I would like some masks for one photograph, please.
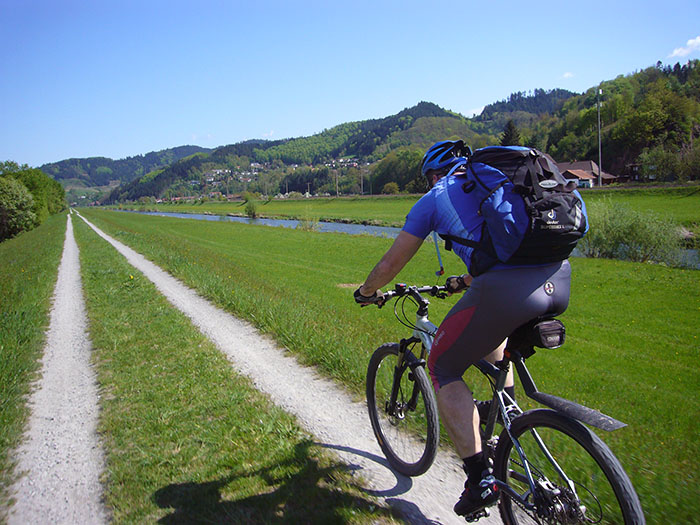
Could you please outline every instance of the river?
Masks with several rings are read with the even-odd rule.
[[[251,218],[245,217],[187,213],[163,212],[144,212],[128,210],[119,210],[150,215],[190,219],[214,221],[225,221],[249,224],[296,229],[301,221],[290,219],[283,219]],[[317,222],[315,230],[320,232],[373,235],[390,238],[396,238],[401,228],[375,226],[358,224],[350,224],[334,222]],[[683,263],[691,268],[700,269],[700,255],[698,250],[687,250],[682,251]],[[578,250],[574,250],[572,256],[582,256]]]
[[[135,211],[135,213],[168,217],[214,221],[225,221],[249,224],[296,229],[299,225],[301,221],[290,219],[278,219],[256,218],[254,219],[246,217],[187,213],[163,212],[141,212]],[[393,238],[398,235],[400,228],[330,222],[318,222],[315,229],[320,232],[335,233],[358,234],[365,234]]]

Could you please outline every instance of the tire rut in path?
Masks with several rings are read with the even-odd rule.
[[[455,455],[440,452],[434,464],[426,474],[416,478],[408,478],[394,474],[388,466],[375,440],[364,403],[354,402],[347,393],[331,381],[318,375],[313,369],[302,366],[274,343],[261,335],[249,324],[214,306],[195,292],[127,246],[109,236],[81,216],[84,221],[99,235],[112,245],[136,268],[152,281],[164,296],[190,319],[227,357],[237,371],[249,377],[259,390],[269,395],[274,403],[297,417],[303,427],[317,438],[319,445],[333,451],[370,484],[365,489],[398,510],[409,523],[466,523],[452,513],[452,507],[463,488],[464,476]],[[479,520],[482,525],[501,523],[494,508],[492,518]]]
[[[17,461],[16,471],[21,475],[10,489],[10,495],[15,501],[8,514],[9,525],[49,523],[89,523],[99,525],[107,522],[107,513],[102,503],[102,488],[98,479],[105,463],[97,436],[98,406],[98,394],[95,374],[90,364],[91,345],[87,333],[87,322],[81,284],[78,247],[73,234],[71,216],[68,215],[65,242],[54,293],[46,344],[42,361],[41,375],[29,400],[31,412],[24,439],[15,454]]]

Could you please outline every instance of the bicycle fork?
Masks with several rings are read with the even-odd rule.
[[[407,367],[411,369],[409,380],[413,381],[412,372],[417,366],[426,366],[422,354],[420,359],[410,359],[409,346],[420,341],[414,337],[401,340],[399,347],[399,355],[394,370],[392,386],[390,397],[386,408],[389,415],[403,420],[406,409],[412,411],[416,409],[418,402],[419,390],[415,384],[412,390],[410,399],[406,402],[397,403],[401,390],[401,379]]]

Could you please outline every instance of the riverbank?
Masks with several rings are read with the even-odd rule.
[[[217,215],[210,213],[188,213],[160,211],[141,211],[125,209],[117,210],[119,211],[166,217],[209,221],[234,222],[251,225],[256,225],[297,229],[303,229],[328,233],[342,233],[358,235],[370,235],[393,238],[398,235],[400,228],[396,227],[376,226],[337,221],[315,221],[264,217],[252,218],[233,214]],[[692,248],[680,249],[672,265],[692,269],[700,269],[700,255],[697,249]],[[571,255],[575,257],[581,257],[585,255],[577,247]],[[694,240],[689,246],[695,246]]]
[[[396,195],[392,196],[367,196],[317,197],[306,199],[277,199],[252,201],[257,216],[261,218],[298,220],[309,222],[333,222],[388,227],[401,227],[408,212],[421,195]],[[615,206],[621,206],[642,212],[649,212],[670,220],[684,230],[688,241],[687,248],[696,249],[700,235],[700,186],[696,184],[684,186],[665,186],[655,187],[647,186],[611,187],[587,189],[581,191],[585,202],[589,205],[601,201],[609,201]],[[146,211],[209,214],[213,215],[247,217],[245,201],[219,201],[201,200],[193,202],[138,203],[121,205],[110,208]]]

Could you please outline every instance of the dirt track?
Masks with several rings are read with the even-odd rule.
[[[442,452],[429,472],[417,478],[397,477],[388,467],[372,433],[364,403],[356,403],[338,386],[298,363],[270,340],[258,334],[252,326],[215,307],[140,255],[82,219],[110,243],[136,268],[152,281],[164,296],[187,316],[228,358],[237,371],[251,378],[257,388],[268,394],[275,403],[297,417],[301,425],[316,437],[318,444],[337,453],[341,460],[357,469],[358,474],[368,481],[366,490],[400,511],[408,523],[464,523],[451,510],[464,482],[463,474],[455,456]],[[57,305],[59,300],[59,287],[66,286],[69,290],[61,293],[69,304],[55,310],[76,310],[71,316],[52,315],[50,332],[69,333],[75,338],[60,341],[61,353],[47,348],[42,380],[36,395],[32,401],[33,413],[28,442],[23,448],[21,468],[30,472],[17,485],[17,500],[10,523],[103,523],[108,515],[99,503],[100,487],[96,486],[103,462],[95,434],[96,414],[98,400],[92,373],[89,369],[89,342],[85,333],[86,324],[79,277],[79,264],[69,216],[66,244],[57,286]],[[67,390],[85,389],[67,394],[68,405],[76,398],[86,399],[92,407],[85,415],[55,418],[64,408],[49,403],[62,396],[51,392]],[[65,373],[74,368],[83,381],[67,379]],[[76,435],[76,423],[87,437],[65,439]],[[500,523],[496,516],[478,523]],[[64,273],[70,276],[68,285],[61,284]],[[51,437],[47,428],[53,428],[56,436]],[[56,474],[41,474],[55,468]],[[56,374],[61,380],[49,379]],[[80,370],[75,361],[82,362]]]
[[[77,245],[73,235],[71,219],[69,214],[65,243],[54,294],[46,345],[42,363],[41,378],[30,400],[31,415],[24,442],[17,453],[18,471],[25,473],[12,488],[11,493],[16,501],[8,520],[10,524],[65,523],[105,523],[107,514],[101,503],[102,490],[99,481],[104,461],[96,433],[98,414],[98,396],[94,373],[90,366],[90,345],[81,286]]]

